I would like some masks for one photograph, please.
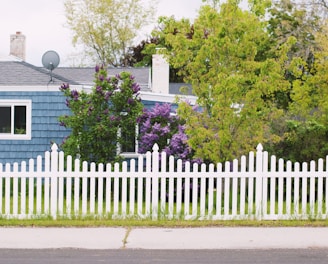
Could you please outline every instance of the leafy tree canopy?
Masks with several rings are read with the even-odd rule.
[[[116,0],[65,0],[65,11],[68,27],[73,33],[73,45],[82,44],[88,57],[101,64],[106,65],[119,66],[128,64],[121,58],[125,58],[128,48],[132,46],[133,40],[137,37],[138,33],[141,29],[152,21],[154,13],[154,5],[148,5],[144,0],[128,0],[124,1]]]
[[[180,73],[185,77],[185,81],[192,84],[194,93],[198,98],[198,104],[204,110],[200,113],[195,111],[187,104],[181,103],[178,110],[179,115],[186,119],[186,131],[189,137],[189,144],[195,151],[197,157],[213,161],[222,161],[233,158],[254,148],[258,143],[273,140],[269,132],[270,121],[281,115],[282,111],[277,108],[275,101],[275,93],[285,91],[290,85],[284,78],[284,64],[287,57],[288,45],[278,50],[274,56],[264,56],[267,50],[267,45],[270,40],[266,30],[266,23],[259,17],[257,12],[244,11],[239,6],[239,1],[231,1],[221,4],[219,9],[206,5],[201,8],[198,16],[192,25],[189,20],[184,19],[177,21],[172,18],[164,18],[165,28],[164,34],[165,42],[171,49],[167,50],[166,54],[172,66],[180,69]],[[257,10],[258,5],[253,0],[253,9]]]

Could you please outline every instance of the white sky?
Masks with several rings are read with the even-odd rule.
[[[71,43],[71,33],[68,29],[64,27],[65,20],[63,4],[64,0],[12,0],[6,1],[2,0],[0,12],[0,55],[4,56],[9,55],[10,41],[10,35],[18,31],[22,32],[26,37],[26,61],[37,66],[42,66],[41,59],[43,54],[49,50],[55,50],[59,55],[61,59],[60,66],[69,66],[67,58],[74,53],[74,49]],[[202,0],[158,0],[157,16],[164,15],[169,16],[173,15],[177,18],[186,17],[191,18],[195,18],[198,10],[202,3]]]

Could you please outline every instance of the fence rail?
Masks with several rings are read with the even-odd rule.
[[[328,158],[308,163],[293,163],[268,155],[259,143],[256,153],[250,152],[248,156],[244,156],[231,162],[206,165],[184,163],[162,153],[160,158],[157,145],[146,155],[121,164],[95,164],[74,160],[69,156],[65,159],[63,152],[59,152],[57,147],[54,143],[51,152],[45,152],[44,157],[38,156],[36,161],[32,159],[28,162],[0,165],[0,216],[8,218],[30,218],[44,216],[58,217],[89,216],[105,216],[115,218],[133,217],[158,219],[163,218],[228,220],[229,219],[263,219],[267,220],[284,219],[326,219],[328,215],[328,185],[327,168]]]

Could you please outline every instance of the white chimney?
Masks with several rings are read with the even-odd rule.
[[[154,54],[152,57],[152,91],[156,93],[169,94],[169,65],[164,56],[165,55],[159,54]]]
[[[26,46],[25,41],[26,37],[18,31],[16,34],[10,35],[10,55],[14,56],[23,60],[24,62],[25,60]]]

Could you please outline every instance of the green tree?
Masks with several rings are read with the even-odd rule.
[[[73,33],[73,45],[82,44],[88,56],[99,63],[105,65],[119,66],[120,65],[126,65],[126,61],[122,60],[125,56],[130,46],[132,46],[133,41],[137,36],[141,29],[152,21],[154,13],[154,6],[150,5],[147,6],[145,2],[141,0],[128,0],[124,1],[116,0],[65,0],[65,11],[68,27]]]
[[[67,155],[78,156],[83,160],[99,163],[105,163],[115,161],[119,159],[118,146],[122,149],[130,148],[131,142],[134,144],[135,134],[135,129],[137,118],[142,112],[142,105],[139,96],[140,87],[134,80],[130,73],[124,72],[112,78],[108,77],[105,68],[96,66],[95,83],[91,93],[87,93],[83,91],[79,91],[72,89],[66,84],[61,85],[61,90],[67,98],[66,104],[73,114],[59,117],[60,125],[71,129],[71,135],[62,143],[62,148]]]
[[[296,161],[309,161],[315,159],[322,158],[328,155],[328,105],[327,101],[328,95],[328,74],[327,70],[328,64],[328,51],[327,47],[328,39],[328,31],[326,27],[321,31],[315,34],[316,43],[319,48],[313,52],[314,61],[313,66],[306,74],[302,74],[298,66],[301,62],[298,58],[295,64],[294,70],[296,77],[298,71],[298,78],[293,81],[293,88],[290,95],[291,101],[288,113],[288,117],[285,122],[286,126],[282,131],[282,135],[284,140],[273,148],[274,152],[280,154],[289,159]]]
[[[180,69],[180,73],[185,77],[185,81],[191,83],[193,87],[193,91],[198,98],[198,104],[204,110],[200,112],[194,111],[191,106],[186,103],[180,103],[178,113],[182,118],[186,119],[186,132],[189,137],[189,144],[195,151],[196,157],[215,162],[228,160],[254,149],[259,142],[264,143],[269,140],[276,140],[271,133],[270,123],[284,113],[276,107],[275,98],[275,92],[288,90],[289,84],[284,78],[284,64],[287,56],[288,46],[279,49],[275,57],[269,58],[264,55],[270,40],[266,30],[266,24],[263,20],[263,12],[258,11],[264,6],[259,6],[253,1],[252,11],[244,11],[238,6],[240,1],[228,0],[217,9],[207,5],[202,7],[193,25],[189,21],[184,19],[179,21],[172,19],[165,20],[165,42],[173,48],[166,53],[173,66]]]

